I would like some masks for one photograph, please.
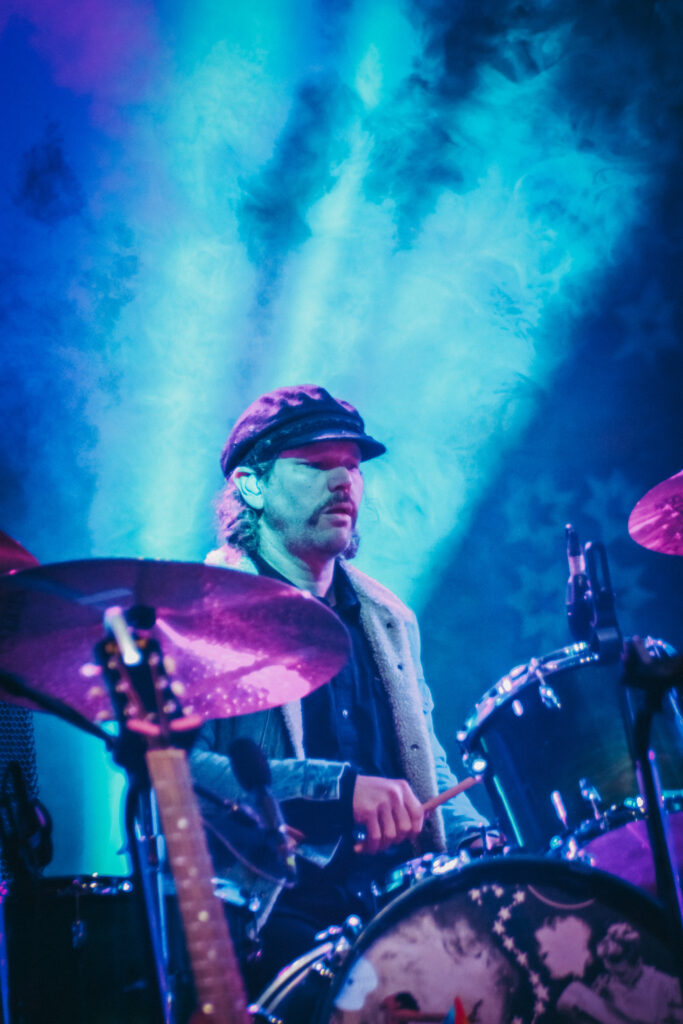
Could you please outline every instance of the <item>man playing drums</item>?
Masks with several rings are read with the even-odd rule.
[[[237,420],[222,451],[221,464],[227,482],[218,507],[224,544],[207,557],[208,564],[269,576],[310,592],[333,609],[350,633],[352,658],[330,683],[286,706],[205,724],[191,756],[196,782],[224,799],[242,796],[227,755],[236,737],[251,737],[270,760],[273,793],[281,802],[285,820],[306,837],[308,858],[299,857],[297,885],[281,894],[261,933],[263,959],[247,971],[248,986],[254,994],[281,966],[311,947],[317,931],[354,913],[367,920],[376,910],[372,883],[418,852],[455,850],[478,839],[486,822],[462,793],[426,817],[421,803],[456,784],[432,725],[432,701],[420,664],[420,642],[416,617],[393,593],[349,564],[358,547],[356,521],[363,492],[361,463],[385,453],[385,447],[366,433],[362,418],[349,403],[336,399],[320,386],[281,387],[255,400]]]

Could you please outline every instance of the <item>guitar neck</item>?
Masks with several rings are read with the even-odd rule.
[[[146,755],[148,770],[159,808],[169,862],[174,880],[197,997],[197,1010],[192,1022],[207,1024],[248,1024],[252,1019],[247,1013],[244,989],[222,905],[215,896],[211,880],[213,867],[197,805],[185,752],[178,748],[150,749]]]

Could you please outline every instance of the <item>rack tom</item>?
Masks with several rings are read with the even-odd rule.
[[[485,694],[468,719],[464,731],[459,734],[466,764],[476,773],[484,772],[488,792],[507,837],[526,851],[542,853],[557,847],[591,821],[601,820],[609,810],[625,807],[639,794],[620,709],[621,663],[603,663],[587,644],[577,643],[514,669]],[[674,693],[668,695],[665,711],[654,723],[652,739],[663,789],[683,789],[683,745],[680,714]],[[667,644],[650,638],[645,643],[652,657],[668,657],[673,651]]]

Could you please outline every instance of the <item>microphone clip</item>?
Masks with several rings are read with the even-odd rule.
[[[615,606],[615,595],[612,587],[606,551],[604,543],[591,541],[586,544],[585,549],[586,568],[590,587],[592,607],[591,632],[590,646],[598,655],[601,661],[610,662],[618,661],[621,656],[623,647],[623,636],[617,620]]]

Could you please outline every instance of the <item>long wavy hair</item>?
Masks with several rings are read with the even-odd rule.
[[[214,500],[214,504],[218,526],[218,541],[249,555],[257,554],[259,543],[259,522],[262,512],[251,507],[242,496],[232,477],[230,477]],[[277,456],[266,460],[246,457],[242,464],[252,470],[257,479],[267,479],[276,462]],[[359,548],[360,537],[354,528],[348,546],[342,553],[342,557],[348,560],[354,558]]]

